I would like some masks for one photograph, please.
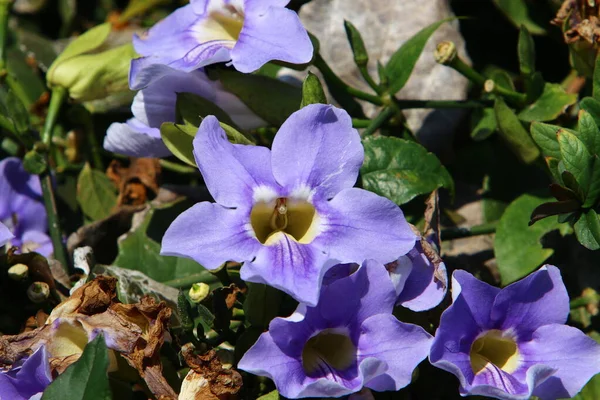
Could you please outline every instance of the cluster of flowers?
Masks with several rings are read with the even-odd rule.
[[[285,398],[343,396],[368,388],[378,391],[397,390],[409,384],[415,367],[428,356],[431,363],[459,377],[461,394],[486,395],[504,399],[526,399],[533,395],[546,399],[574,396],[592,376],[600,371],[600,346],[580,331],[565,325],[569,310],[569,299],[558,269],[549,265],[502,290],[485,284],[464,271],[455,271],[452,277],[452,305],[446,309],[434,337],[417,325],[400,322],[392,313],[396,305],[420,312],[437,306],[446,295],[447,279],[444,263],[434,263],[423,248],[428,242],[414,233],[398,207],[388,199],[354,187],[365,152],[347,112],[329,105],[311,104],[292,114],[277,133],[271,148],[231,144],[215,116],[205,117],[193,142],[195,161],[215,202],[200,202],[180,215],[164,235],[161,254],[191,258],[213,271],[229,260],[243,262],[241,278],[250,282],[264,283],[286,292],[300,303],[292,316],[275,319],[239,363],[239,369],[271,378]],[[227,62],[242,73],[253,72],[270,60],[307,64],[312,56],[312,43],[295,13],[285,8],[289,0],[191,0],[191,4],[179,9],[133,42],[136,50],[142,57],[131,62],[130,87],[139,91],[132,106],[134,119],[110,126],[104,145],[110,151],[137,156],[164,156],[170,154],[160,139],[159,124],[175,120],[176,92],[193,92],[221,106],[242,129],[264,125],[243,103],[207,77],[201,68],[209,64]]]

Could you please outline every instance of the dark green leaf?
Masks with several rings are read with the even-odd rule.
[[[301,103],[300,108],[304,107],[310,104],[327,104],[326,96],[320,81],[318,77],[309,71],[308,74],[302,85],[302,99]]]
[[[389,86],[389,82],[388,78],[386,74],[385,68],[382,63],[378,61],[377,64],[377,68],[379,80],[379,85],[383,88],[388,88]]]
[[[558,133],[558,142],[560,147],[561,157],[563,163],[566,170],[572,174],[582,190],[584,196],[586,195],[591,176],[593,159],[585,145],[577,136],[570,132],[561,129]]]
[[[435,156],[420,145],[414,142],[391,137],[368,137],[363,142],[365,149],[365,158],[361,171],[364,188],[388,198],[400,205],[404,204],[416,196],[429,193],[440,187],[444,187],[453,193],[454,189],[453,180],[445,168]]]
[[[180,288],[177,298],[177,312],[181,325],[184,330],[189,331],[193,330],[194,324],[191,313],[191,306],[184,292]]]
[[[485,69],[485,75],[490,79],[494,81],[495,85],[500,86],[513,91],[515,90],[513,79],[510,74],[506,71],[500,68],[494,67],[490,67]]]
[[[100,333],[93,341],[88,343],[79,359],[71,365],[46,388],[42,396],[42,400],[110,400],[112,397],[107,372],[109,364],[108,350],[103,337]]]
[[[531,74],[535,71],[535,47],[533,39],[526,26],[522,25],[520,29],[519,35],[518,48],[519,64],[520,70],[523,75],[527,76]]]
[[[252,326],[267,329],[270,321],[278,315],[281,302],[283,297],[283,293],[277,289],[264,284],[254,283],[248,283],[248,294],[244,304],[244,310],[246,319]]]
[[[560,148],[557,136],[558,132],[562,127],[538,122],[533,122],[530,127],[531,136],[536,143],[541,149],[544,155],[545,156],[557,159],[561,158]]]
[[[563,113],[567,106],[573,105],[577,100],[577,94],[567,94],[560,84],[556,84],[546,83],[542,94],[537,100],[519,113],[519,118],[524,121],[530,122],[537,121],[549,121],[555,119]]]
[[[350,21],[345,20],[344,25],[347,37],[354,55],[354,60],[357,66],[361,67],[367,65],[369,58],[364,42],[360,33],[354,25]]]
[[[555,218],[544,219],[529,227],[528,222],[533,210],[541,204],[550,201],[551,199],[536,197],[525,193],[510,204],[498,223],[494,246],[494,250],[501,278],[502,285],[507,285],[525,276],[537,268],[549,257],[554,253],[552,249],[542,247],[540,240],[545,234],[559,228],[559,224]]]
[[[560,160],[552,157],[545,157],[544,159],[552,176],[556,182],[561,183],[562,183],[562,180],[558,167]]]
[[[97,170],[92,169],[88,163],[79,174],[77,185],[77,200],[84,214],[93,220],[99,220],[108,217],[116,203],[117,198],[115,186],[105,174]]]
[[[586,195],[585,200],[582,206],[584,208],[592,207],[597,203],[600,198],[600,159],[598,155],[594,155],[593,157],[591,170],[592,169],[590,180]]]
[[[474,117],[477,121],[471,132],[471,136],[473,140],[478,141],[484,140],[493,134],[497,129],[495,113],[493,108],[486,108],[482,109],[476,109],[473,113]]]
[[[521,160],[527,164],[534,162],[539,157],[540,153],[528,132],[523,126],[515,114],[506,104],[501,98],[496,99],[494,108],[496,117],[496,121],[498,125],[500,134],[510,148]]]
[[[528,104],[533,102],[537,100],[543,93],[546,84],[540,72],[534,72],[533,74],[526,78],[524,84],[525,84],[526,100]]]
[[[591,250],[596,250],[600,249],[600,222],[597,212],[591,209],[582,214],[574,225],[575,234],[579,242],[585,247]]]
[[[209,309],[205,306],[201,304],[196,304],[196,308],[198,316],[194,320],[195,326],[201,325],[204,332],[208,332],[213,328],[215,317]]]
[[[577,135],[583,142],[587,148],[589,152],[593,155],[600,155],[600,131],[593,117],[589,113],[582,109],[579,113]]]
[[[213,115],[221,122],[223,122],[231,126],[235,126],[229,115],[219,107],[210,101],[200,96],[190,93],[177,93],[176,109],[178,114],[178,118],[181,118],[182,123],[198,127],[200,124],[203,118],[209,115]]]
[[[596,123],[597,126],[600,126],[600,102],[594,98],[590,97],[586,97],[581,100],[579,104],[580,108],[588,112],[592,117]]]
[[[386,65],[385,69],[389,82],[389,93],[393,95],[403,88],[410,76],[418,59],[420,56],[428,40],[435,31],[444,23],[455,18],[449,18],[434,23],[424,28],[415,35],[402,44],[400,48],[393,54]]]
[[[30,127],[29,114],[26,108],[18,97],[16,96],[12,90],[9,90],[6,97],[6,107],[8,112],[8,116],[12,119],[16,132],[22,134],[28,131]]]
[[[23,166],[28,173],[32,174],[39,175],[46,171],[47,167],[47,161],[45,156],[34,149],[27,152],[23,159]]]
[[[219,70],[219,78],[225,89],[235,95],[255,113],[270,124],[277,126],[281,125],[291,114],[297,110],[302,98],[302,94],[301,89],[290,85],[279,80],[260,75],[244,74],[230,70]]]
[[[501,10],[516,27],[524,26],[533,34],[540,35],[546,33],[546,30],[537,23],[531,18],[527,3],[525,0],[493,0],[494,4]]]
[[[600,56],[599,58],[597,54],[596,56],[595,65],[593,75],[593,96],[596,100],[600,101]]]

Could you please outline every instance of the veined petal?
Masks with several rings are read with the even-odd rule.
[[[45,346],[41,346],[19,367],[15,368],[7,373],[0,373],[0,396],[2,399],[21,400],[27,400],[39,393],[43,392],[47,386],[51,383],[52,379],[48,360],[48,356]]]
[[[497,296],[492,308],[492,320],[501,321],[501,329],[514,328],[521,336],[530,334],[540,326],[554,323],[562,324],[566,322],[569,312],[569,298],[558,268],[551,265],[547,265],[523,279],[503,288]]]
[[[186,257],[193,259],[209,270],[216,269],[225,262],[231,260],[242,262],[254,258],[260,247],[260,243],[248,231],[247,223],[249,211],[241,209],[228,209],[218,204],[203,202],[194,205],[176,218],[165,233],[162,242],[161,255]]]
[[[277,60],[297,64],[308,63],[313,57],[313,47],[308,35],[297,14],[291,10],[281,7],[264,7],[264,3],[247,7],[244,24],[236,44],[231,51],[231,59],[234,67],[241,72],[248,73],[256,71],[263,65],[272,60]],[[251,5],[253,0],[246,0],[247,4]]]
[[[103,147],[107,150],[115,153],[138,157],[164,157],[172,154],[165,145],[160,137],[160,131],[156,128],[150,128],[134,118],[133,118],[124,123],[114,123],[109,126],[104,142]]]
[[[343,189],[330,201],[316,204],[318,212],[323,215],[323,221],[322,233],[318,235],[313,243],[325,249],[329,249],[331,258],[343,263],[354,262],[361,262],[365,259],[373,259],[381,263],[386,263],[394,261],[400,256],[409,252],[414,245],[416,237],[406,221],[400,208],[388,199],[358,188]]]
[[[370,380],[366,379],[366,386],[377,391],[398,390],[408,385],[411,381],[413,371],[421,361],[427,357],[433,338],[420,326],[400,322],[392,314],[379,314],[372,316],[364,321],[361,327],[361,334],[358,346],[358,350],[361,360],[369,358],[375,358],[388,364],[385,373]]]
[[[264,190],[274,193],[278,190],[278,186],[273,177],[270,166],[271,152],[265,146],[235,145],[229,142],[217,119],[213,116],[208,116],[203,121],[194,140],[194,153],[197,165],[203,176],[207,187],[216,202],[226,207],[251,206],[255,195]]]
[[[14,238],[14,236],[6,226],[0,222],[0,247],[4,246],[7,242],[13,238]]]
[[[300,244],[284,233],[277,233],[278,237],[273,239],[273,243],[261,247],[255,259],[244,264],[240,272],[243,280],[259,283],[265,283],[286,292],[300,302],[306,303],[310,306],[315,306],[318,300],[321,283],[326,270],[327,254],[310,244]]]
[[[343,189],[352,187],[356,181],[364,156],[364,152],[358,132],[353,128],[350,116],[344,110],[328,105],[314,104],[305,107],[291,115],[281,127],[273,142],[272,149],[272,158],[273,174],[278,183],[291,190],[298,189],[306,189],[318,191],[319,196],[330,199]]]
[[[250,13],[261,14],[265,12],[270,7],[279,7],[281,8],[286,7],[290,0],[236,0],[244,2],[244,6],[246,13]]]
[[[533,333],[532,340],[522,344],[519,348],[522,355],[523,362],[525,366],[542,365],[555,369],[554,374],[534,389],[533,394],[543,399],[570,398],[576,395],[582,388],[595,374],[600,373],[600,345],[594,340],[575,328],[560,324],[549,324],[540,327]]]
[[[490,317],[492,304],[500,291],[501,290],[477,279],[467,272],[462,270],[455,270],[452,276],[452,292],[453,304],[462,297],[461,308],[466,308],[463,313],[470,315],[476,326],[482,329],[492,329],[492,321]]]
[[[20,247],[22,253],[36,252],[46,257],[50,256],[53,252],[53,246],[50,237],[46,233],[33,230],[28,230],[18,235],[14,242],[14,246]]]

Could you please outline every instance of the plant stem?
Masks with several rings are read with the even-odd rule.
[[[475,236],[489,234],[496,232],[497,221],[489,223],[478,225],[468,228],[454,227],[441,230],[441,240],[447,240],[470,237]]]
[[[335,86],[339,89],[354,97],[364,100],[376,105],[384,105],[383,100],[379,97],[351,87],[339,78],[333,71],[321,56],[320,54],[317,54],[314,61],[314,65],[323,75],[326,81]]]
[[[190,166],[185,165],[170,161],[164,159],[160,159],[159,162],[162,168],[176,172],[184,174],[198,174],[199,170]]]
[[[43,198],[49,225],[49,231],[54,249],[54,258],[60,262],[67,273],[69,272],[69,265],[63,244],[62,235],[57,212],[56,202],[53,190],[51,173],[48,168],[40,177]],[[67,90],[61,87],[57,87],[52,90],[50,103],[42,135],[42,141],[50,151],[52,143],[52,134],[62,105],[68,96]]]
[[[450,109],[457,108],[461,109],[466,108],[466,109],[492,107],[494,103],[490,101],[460,100],[399,100],[394,98],[393,100],[395,105],[400,109],[434,108],[446,108]]]
[[[376,131],[389,119],[396,113],[392,108],[386,107],[372,120],[370,124],[363,133],[363,136],[368,136],[372,134]]]
[[[366,64],[364,65],[360,65],[358,68],[363,78],[372,89],[379,95],[381,95],[383,91],[381,87],[377,84],[371,76],[368,71],[367,65]]]
[[[363,119],[353,118],[352,120],[352,124],[354,128],[366,128],[371,124],[372,120],[368,119]]]
[[[10,9],[12,5],[12,0],[0,0],[0,71],[5,70],[6,66],[7,54],[6,50],[8,39],[8,21],[10,13]]]
[[[179,278],[163,282],[165,285],[177,288],[183,288],[188,287],[196,283],[202,282],[207,284],[211,286],[219,282],[219,279],[214,275],[208,271],[205,271],[198,273],[186,276],[187,277]]]

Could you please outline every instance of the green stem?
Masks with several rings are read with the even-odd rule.
[[[455,227],[443,229],[441,232],[441,240],[449,240],[469,237],[488,234],[495,233],[496,231],[497,222],[491,222],[493,223],[488,223],[474,226],[469,228],[465,228]]]
[[[328,83],[333,85],[342,91],[356,98],[364,100],[376,105],[384,105],[383,100],[379,97],[354,88],[350,86],[340,79],[333,71],[321,56],[320,54],[317,54],[314,60],[314,66],[321,72]]]
[[[372,120],[370,125],[367,127],[363,133],[363,136],[368,136],[372,134],[376,131],[387,121],[393,116],[394,116],[395,112],[392,108],[386,107]]]
[[[353,118],[352,120],[352,124],[354,128],[367,128],[372,122],[372,120],[368,119],[363,119]]]
[[[0,0],[0,71],[5,70],[6,66],[7,54],[6,49],[8,41],[8,21],[10,13],[10,9],[12,5],[12,0]]]
[[[49,169],[40,175],[40,179],[43,198],[49,224],[49,231],[54,249],[54,258],[60,262],[67,273],[69,273],[69,265],[63,244],[62,237],[62,233],[59,222],[55,198],[53,190],[51,173]],[[53,88],[47,116],[42,134],[42,140],[49,150],[52,144],[52,135],[61,108],[68,95],[67,89],[61,87]]]
[[[198,273],[181,278],[171,280],[163,282],[165,285],[177,288],[182,288],[189,287],[195,283],[202,282],[212,286],[213,285],[220,281],[216,276],[211,273],[207,271],[202,272]]]
[[[380,96],[383,92],[382,88],[377,84],[371,76],[368,71],[367,65],[365,64],[366,65],[361,65],[358,67],[361,74],[363,78],[372,89]]]
[[[570,309],[575,309],[580,307],[584,307],[591,304],[596,304],[600,301],[600,297],[596,294],[595,296],[582,296],[577,298],[570,301]]]
[[[185,174],[198,174],[199,170],[190,166],[185,165],[170,161],[163,159],[159,159],[159,163],[163,169],[169,170],[180,173]]]

